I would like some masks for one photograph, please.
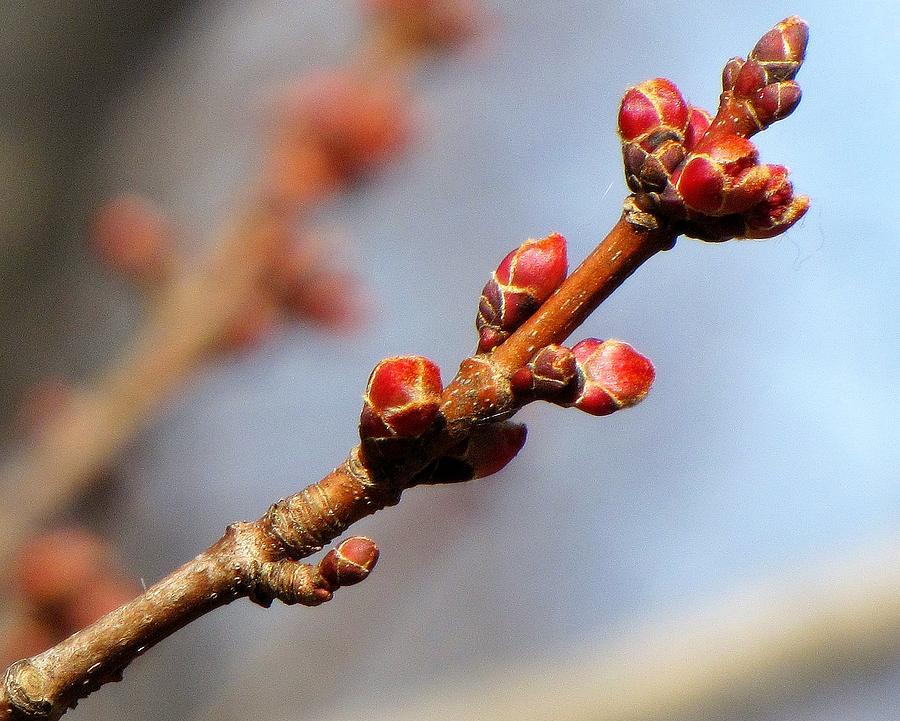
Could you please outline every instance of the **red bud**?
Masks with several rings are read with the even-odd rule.
[[[619,132],[623,140],[632,141],[665,128],[682,135],[688,119],[688,106],[676,85],[665,78],[657,78],[642,83],[627,90],[624,95],[620,107],[618,118]]]
[[[564,237],[556,232],[541,239],[530,239],[508,254],[501,262],[482,292],[476,324],[480,338],[478,352],[486,352],[500,343],[521,324],[552,294],[565,278],[567,273],[566,241]]]
[[[688,209],[701,213],[714,216],[728,215],[745,211],[760,201],[764,194],[769,172],[764,167],[757,165],[758,154],[754,145],[748,139],[735,135],[716,137],[714,142],[701,153],[691,155],[673,178],[676,191]]]
[[[804,59],[808,38],[808,25],[795,15],[780,22],[777,26],[766,33],[757,43],[751,52],[749,57],[759,62],[766,70],[768,82],[772,83],[792,79],[798,71]]]
[[[372,539],[360,536],[347,538],[335,548],[329,551],[320,562],[318,567],[320,573],[333,589],[343,586],[353,585],[365,580],[377,563],[379,556],[379,550]]]
[[[805,196],[794,197],[792,185],[788,178],[788,170],[782,166],[772,165],[766,166],[770,172],[764,199],[746,214],[746,226],[744,237],[758,239],[773,237],[780,234],[800,219],[808,211],[809,199]]]
[[[655,373],[652,363],[626,343],[614,340],[585,339],[572,348],[583,376],[583,387],[572,405],[592,415],[607,415],[621,409],[635,405],[646,397],[653,382]]]
[[[395,437],[410,438],[418,436],[425,432],[437,418],[441,400],[442,385],[439,368],[429,359],[418,356],[402,356],[382,360],[374,369],[369,379],[360,421],[360,435],[363,440]]]

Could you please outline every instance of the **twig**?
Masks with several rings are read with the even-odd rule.
[[[565,243],[558,234],[524,244],[504,258],[483,291],[478,319],[480,353],[464,360],[455,379],[442,392],[439,371],[431,361],[416,357],[390,358],[378,364],[369,380],[360,425],[361,442],[335,470],[297,494],[276,502],[259,521],[234,524],[215,545],[136,599],[52,649],[10,666],[1,691],[0,718],[53,719],[103,682],[117,679],[130,661],[153,644],[205,612],[244,595],[265,605],[274,598],[311,605],[327,600],[333,587],[299,560],[319,550],[358,520],[398,501],[403,491],[418,484],[461,482],[497,471],[513,458],[525,441],[524,429],[507,421],[523,404],[541,399],[602,415],[635,404],[645,396],[654,377],[650,363],[622,342],[587,339],[569,349],[558,345],[645,260],[673,245],[678,232],[711,235],[723,241],[726,222],[736,237],[788,228],[783,212],[795,202],[785,176],[768,166],[758,166],[746,150],[740,169],[717,161],[732,136],[716,135],[720,120],[737,114],[727,87],[713,131],[690,136],[692,114],[675,86],[664,80],[627,92],[619,115],[627,169],[634,194],[626,200],[623,216],[581,267],[558,285],[565,271]],[[769,50],[768,37],[800,38],[803,42],[781,43],[781,53],[798,69],[805,47],[805,23],[792,17],[767,34],[750,55],[748,67]],[[685,170],[699,159],[714,166],[708,173],[691,175]],[[719,197],[716,208],[699,209],[692,200]],[[751,97],[742,107],[758,114]],[[762,73],[760,91],[769,85],[769,76]]]

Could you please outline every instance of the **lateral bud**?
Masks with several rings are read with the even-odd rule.
[[[359,425],[360,437],[363,442],[396,439],[410,439],[422,435],[437,420],[441,399],[442,383],[438,366],[429,359],[419,356],[399,356],[385,359],[378,363],[369,378]]]
[[[568,270],[565,238],[556,232],[541,239],[530,239],[511,252],[503,259],[482,291],[476,323],[479,336],[478,352],[487,352],[503,342],[510,334],[530,317],[537,309],[559,286],[565,278]]]
[[[327,553],[319,563],[318,568],[320,573],[333,589],[343,586],[354,585],[366,579],[378,561],[379,551],[374,541],[368,537],[356,536],[342,541],[338,546]]]
[[[518,394],[527,397],[555,402],[570,400],[574,395],[579,375],[577,361],[571,349],[553,344],[540,349],[526,367],[515,373],[511,379],[512,389]]]
[[[665,78],[656,78],[630,88],[625,92],[619,109],[618,127],[621,138],[626,177],[630,189],[636,192],[658,192],[664,189],[672,173],[685,157],[684,141],[689,119],[689,107],[675,84]]]
[[[580,378],[579,390],[574,400],[567,404],[593,415],[607,415],[619,410],[635,405],[646,397],[654,380],[655,372],[651,361],[628,344],[617,340],[600,340],[591,338],[581,341],[571,349],[576,360]]]
[[[450,452],[433,462],[417,475],[414,484],[433,484],[462,482],[488,476],[498,472],[513,460],[524,445],[527,435],[526,425],[507,421],[502,421],[478,428],[465,440]]]

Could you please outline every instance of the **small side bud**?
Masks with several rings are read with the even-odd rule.
[[[463,482],[488,476],[498,472],[512,461],[523,447],[527,437],[526,425],[506,421],[488,424],[476,429],[469,438],[460,444],[451,452],[437,459],[414,478],[415,484],[438,484]]]
[[[556,402],[568,400],[574,391],[578,376],[577,361],[571,349],[558,345],[550,345],[539,350],[524,370],[526,372],[511,379],[514,391],[534,398]]]
[[[439,367],[428,359],[418,356],[400,356],[382,360],[374,369],[369,379],[360,420],[360,436],[363,441],[391,438],[414,438],[425,432],[437,418],[440,406],[442,385]]]
[[[321,575],[333,589],[356,584],[366,579],[378,561],[379,551],[374,541],[367,537],[358,536],[346,539],[324,556],[317,567]]]
[[[556,290],[565,278],[568,270],[565,238],[556,232],[541,239],[530,239],[508,254],[501,262],[482,292],[476,324],[479,335],[478,352],[486,352],[497,346],[534,313],[537,308]]]
[[[752,103],[758,121],[762,126],[767,127],[773,123],[786,117],[794,111],[800,102],[802,93],[798,84],[792,81],[786,81],[768,85],[759,90],[752,98]]]
[[[628,344],[617,340],[586,339],[575,345],[572,350],[582,376],[582,383],[579,393],[571,405],[593,415],[607,415],[621,409],[635,405],[646,397],[654,380],[655,373],[652,363]]]
[[[722,86],[724,91],[730,91],[734,88],[735,81],[745,61],[742,57],[734,57],[729,60],[723,68],[722,79]]]

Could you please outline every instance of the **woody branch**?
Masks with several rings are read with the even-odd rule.
[[[793,80],[805,53],[806,24],[790,17],[763,36],[746,60],[729,60],[716,118],[688,105],[672,82],[657,79],[627,90],[618,117],[628,184],[633,192],[613,229],[573,274],[566,276],[565,240],[557,234],[524,243],[502,261],[483,290],[478,316],[479,352],[463,361],[455,378],[443,390],[438,369],[429,359],[410,356],[386,359],[377,365],[369,380],[360,421],[360,443],[334,471],[297,494],[277,502],[257,522],[233,524],[219,541],[136,599],[53,648],[9,667],[3,686],[0,719],[56,719],[82,697],[107,681],[117,680],[128,663],[147,648],[200,615],[242,596],[266,605],[274,599],[311,606],[326,601],[337,587],[364,579],[378,558],[371,540],[352,537],[327,554],[317,566],[301,563],[360,519],[399,501],[403,490],[421,484],[461,482],[493,473],[511,461],[526,440],[524,427],[508,421],[522,405],[540,399],[602,416],[641,401],[654,379],[650,362],[623,342],[586,339],[569,348],[561,345],[594,308],[656,252],[671,248],[680,233],[708,240],[769,237],[782,232],[806,212],[807,199],[794,196],[784,167],[758,164],[755,148],[746,140],[753,132],[790,113],[800,96]]]

